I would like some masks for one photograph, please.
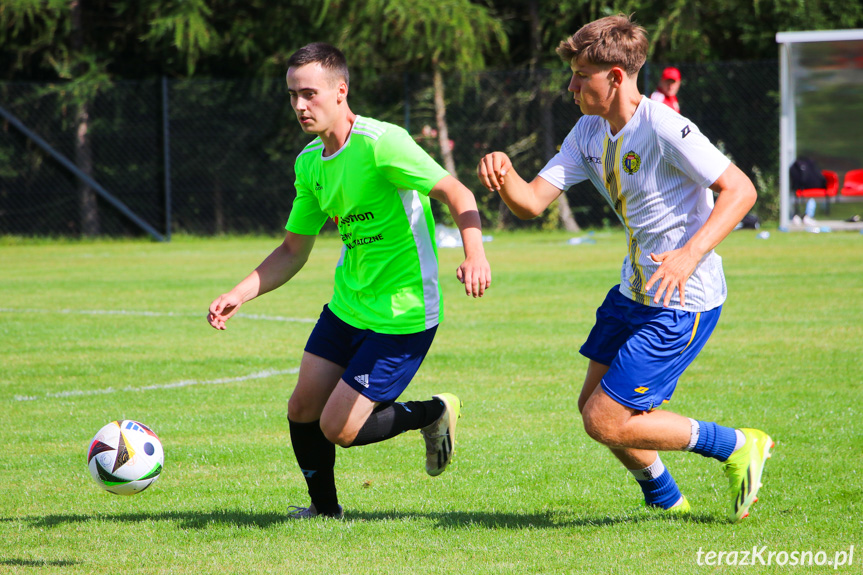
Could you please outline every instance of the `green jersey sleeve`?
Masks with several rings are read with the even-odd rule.
[[[298,172],[295,183],[297,194],[292,206],[286,226],[286,231],[302,235],[318,235],[328,216],[321,208],[319,200]]]
[[[379,170],[387,180],[399,189],[415,190],[425,195],[444,177],[448,175],[447,171],[436,162],[426,151],[422,149],[404,129],[392,126],[379,140],[375,148],[375,160]]]

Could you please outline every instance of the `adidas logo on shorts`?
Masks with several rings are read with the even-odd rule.
[[[364,387],[367,388],[369,387],[369,376],[368,374],[364,374],[362,375],[358,375],[354,378],[356,382],[357,382]]]

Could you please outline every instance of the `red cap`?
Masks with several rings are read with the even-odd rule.
[[[671,79],[669,80],[680,81],[681,77],[680,71],[676,68],[672,67],[666,67],[663,71],[661,78],[664,80]]]

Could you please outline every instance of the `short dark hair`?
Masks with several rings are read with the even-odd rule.
[[[569,38],[561,42],[556,52],[565,62],[570,63],[574,57],[598,66],[621,66],[630,77],[636,75],[646,61],[648,49],[648,41],[646,31],[624,14],[618,14],[600,19],[585,25]]]
[[[321,67],[328,71],[333,79],[334,83],[343,80],[349,87],[349,72],[344,54],[336,47],[324,42],[314,42],[306,45],[294,52],[289,58],[287,63],[289,68],[294,67],[298,67],[314,63],[319,63]]]

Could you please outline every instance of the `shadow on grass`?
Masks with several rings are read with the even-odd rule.
[[[672,517],[656,511],[639,510],[631,513],[616,515],[594,516],[573,516],[564,512],[522,513],[468,512],[452,512],[430,513],[399,511],[372,512],[346,511],[344,519],[348,522],[372,522],[403,521],[415,519],[433,521],[440,527],[483,527],[491,529],[552,529],[580,527],[598,527],[645,522],[684,522],[705,524],[722,523],[726,521],[710,514],[697,514],[682,518]],[[38,517],[25,517],[17,519],[35,528],[49,528],[92,521],[126,523],[161,521],[171,522],[184,529],[201,529],[221,525],[264,528],[295,521],[283,513],[271,512],[253,512],[237,510],[216,511],[168,511],[160,513],[100,514],[57,514]],[[16,520],[3,517],[3,521]]]
[[[640,510],[629,514],[573,517],[571,514],[563,512],[525,513],[521,514],[511,513],[459,512],[433,513],[385,512],[345,512],[346,520],[363,521],[382,521],[405,520],[416,518],[426,518],[436,521],[439,527],[454,527],[477,526],[493,529],[524,529],[547,528],[551,529],[581,527],[597,527],[646,522],[657,522],[679,521],[708,524],[726,522],[710,514],[698,514],[683,518],[671,517],[661,512]]]
[[[0,566],[36,567],[60,567],[76,565],[82,563],[78,561],[64,560],[41,560],[21,559],[17,558],[9,559],[4,558],[0,560]]]

